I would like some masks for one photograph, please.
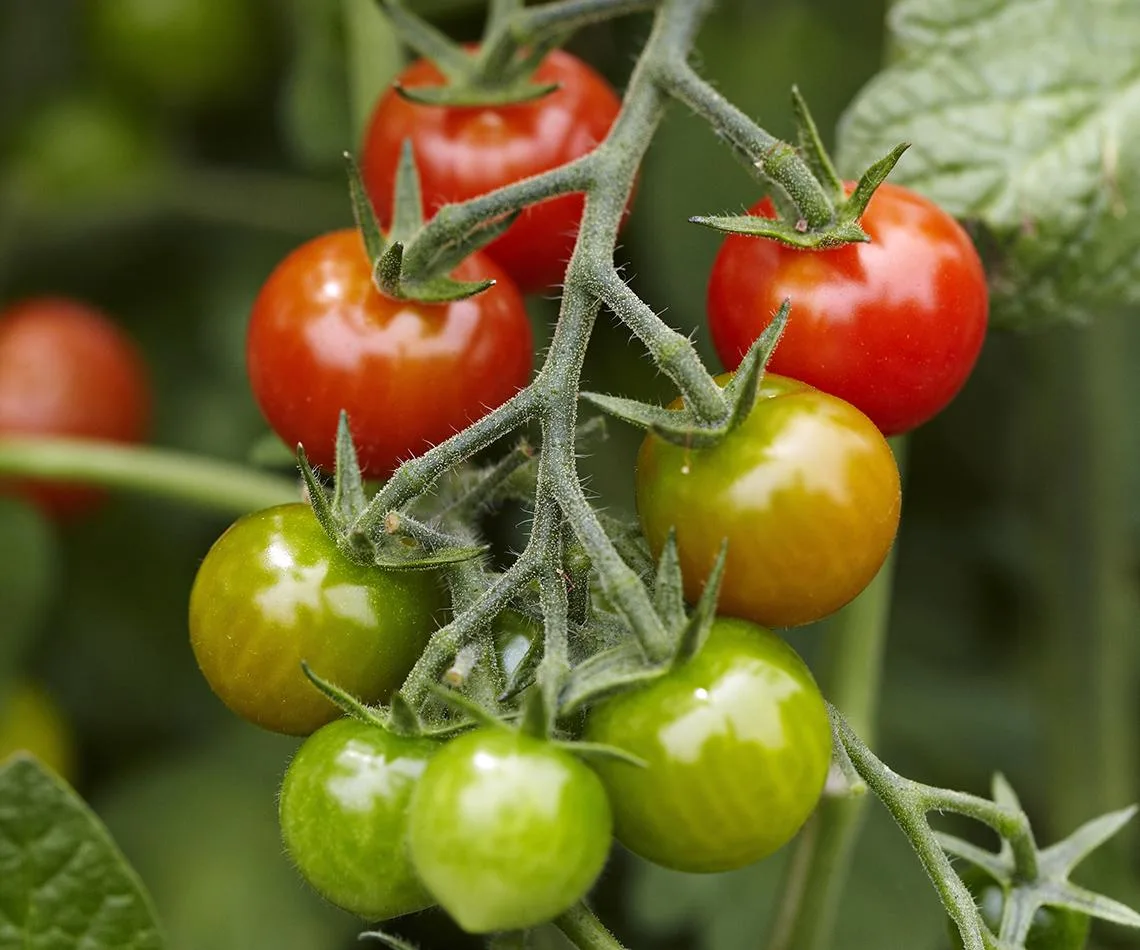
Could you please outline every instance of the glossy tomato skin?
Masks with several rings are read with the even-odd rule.
[[[482,728],[454,739],[433,758],[413,794],[409,825],[409,843],[413,864],[429,891],[465,931],[476,933],[523,929],[542,924],[569,908],[586,894],[603,868],[611,842],[612,817],[606,794],[596,774],[570,754],[536,738],[499,728]]]
[[[1065,908],[1045,906],[1037,909],[1025,945],[1026,950],[1083,950],[1087,945],[1091,922],[1087,915]],[[1004,907],[1005,895],[1001,885],[980,868],[972,865],[959,873],[974,897],[984,922],[996,935],[999,931]],[[952,946],[957,950],[963,950],[963,942],[957,926],[948,919],[947,926]]]
[[[126,443],[140,442],[147,431],[151,408],[151,394],[144,362],[130,338],[103,314],[87,304],[63,298],[33,298],[12,305],[0,315],[0,435],[84,438]],[[23,496],[54,517],[71,517],[91,508],[103,495],[96,489],[38,481],[5,482],[2,489]]]
[[[279,816],[284,845],[303,876],[320,894],[336,905],[369,920],[385,920],[430,907],[433,901],[413,871],[405,844],[408,809],[413,790],[440,744],[421,737],[399,737],[376,725],[346,718],[330,722],[304,741],[286,771],[279,799]]]
[[[389,474],[403,461],[446,439],[513,395],[528,382],[532,363],[532,333],[521,296],[503,272],[485,256],[476,253],[453,273],[458,280],[495,279],[497,285],[475,297],[439,305],[393,300],[375,289],[361,238],[355,230],[342,230],[311,240],[286,257],[268,278],[254,304],[247,342],[247,365],[253,392],[269,424],[288,445],[303,444],[313,464],[333,468],[335,436],[341,408],[347,410],[360,462],[367,476],[378,478]]]
[[[766,373],[755,406],[743,424],[715,447],[696,449],[673,445],[651,434],[642,443],[637,462],[636,497],[640,520],[651,549],[658,555],[674,525],[687,598],[696,601],[726,537],[730,546],[717,612],[774,627],[794,626],[819,620],[851,601],[874,577],[893,543],[899,520],[901,500],[899,471],[889,445],[873,423],[850,404],[796,381]]]
[[[693,659],[642,689],[620,694],[590,711],[585,738],[626,750],[648,763],[644,769],[612,759],[598,759],[594,765],[607,788],[615,813],[616,837],[630,850],[659,865],[686,872],[720,872],[749,865],[787,844],[815,809],[824,787],[831,757],[831,732],[826,707],[810,672],[790,646],[772,632],[744,621],[718,617],[701,651]]]
[[[390,222],[395,176],[404,139],[412,140],[421,177],[426,210],[430,214],[446,203],[466,200],[518,180],[558,167],[591,151],[607,135],[620,109],[620,100],[607,82],[588,65],[567,52],[555,50],[545,58],[533,77],[536,83],[558,83],[558,90],[536,101],[497,108],[458,108],[417,105],[402,98],[392,87],[378,101],[365,137],[361,168],[369,192],[385,227]],[[585,203],[582,195],[567,195],[528,207],[508,231],[484,250],[509,273],[524,293],[540,291],[562,282]],[[408,89],[443,84],[444,78],[434,65],[423,59],[409,66],[396,81]]]
[[[726,238],[712,270],[708,292],[708,317],[714,344],[725,367],[733,370],[787,297],[792,305],[787,328],[768,366],[773,372],[799,379],[854,404],[888,435],[903,433],[930,419],[947,405],[967,381],[983,345],[988,321],[988,295],[983,265],[966,231],[948,214],[927,199],[903,187],[886,183],[873,196],[861,222],[872,241],[823,251],[795,250],[773,241],[734,235]],[[767,198],[750,210],[754,214],[774,218],[774,208]]]
[[[49,695],[36,684],[24,680],[6,684],[0,695],[0,766],[10,757],[19,753],[29,753],[70,783],[75,779],[77,753],[72,729],[63,713]]]
[[[240,518],[213,545],[199,569],[191,593],[189,615],[191,643],[199,665],[212,689],[232,711],[263,728],[292,735],[307,735],[340,715],[340,711],[313,686],[299,666],[305,659],[314,672],[370,704],[382,702],[397,688],[418,658],[446,603],[442,587],[434,572],[389,572],[351,562],[336,549],[307,505],[297,503],[266,509]]]

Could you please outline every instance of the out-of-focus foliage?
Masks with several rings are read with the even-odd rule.
[[[1140,195],[1140,82],[1136,70],[1136,51],[1140,44],[1140,18],[1133,0],[1011,0],[1003,3],[936,0],[904,0],[891,10],[893,63],[862,92],[843,124],[842,157],[846,167],[859,168],[899,140],[914,143],[895,176],[931,196],[957,215],[979,221],[989,232],[995,319],[1007,324],[1038,325],[1059,321],[1087,321],[1125,306],[1140,307],[1140,217],[1128,211]]]

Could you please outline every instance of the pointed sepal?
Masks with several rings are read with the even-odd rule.
[[[797,222],[789,224],[782,220],[769,218],[757,215],[727,215],[691,216],[689,222],[725,233],[769,239],[794,248],[809,250],[819,250],[868,241],[869,237],[856,222],[838,222],[824,230],[811,230]]]
[[[337,543],[341,535],[341,527],[324,485],[318,478],[308,460],[307,455],[302,445],[298,444],[296,452],[297,465],[300,471],[308,500],[313,509],[317,521],[333,541]]]
[[[1103,815],[1084,824],[1064,840],[1043,850],[1040,857],[1043,872],[1067,876],[1080,863],[1094,851],[1113,837],[1137,815],[1137,806],[1130,807]]]
[[[728,543],[725,539],[722,543],[713,567],[709,574],[700,598],[695,609],[681,630],[672,664],[674,668],[685,664],[699,653],[706,641],[716,616],[716,610],[727,559]]]
[[[362,473],[352,437],[347,413],[342,410],[339,417],[335,450],[336,463],[332,507],[343,523],[350,523],[363,511],[367,504]]]
[[[400,512],[389,512],[384,523],[385,533],[375,542],[374,563],[378,566],[395,570],[427,570],[480,558],[488,551],[488,545],[473,543],[469,537],[448,534]]]
[[[620,397],[588,392],[581,392],[581,398],[605,412],[628,423],[649,431],[668,442],[687,447],[698,448],[716,445],[745,420],[754,407],[758,390],[767,364],[786,327],[790,311],[790,301],[786,299],[766,329],[753,344],[725,389],[729,410],[728,416],[722,422],[710,424],[700,421],[688,408],[670,409]]]
[[[423,724],[414,708],[408,702],[401,691],[397,691],[392,697],[387,709],[386,728],[394,734],[402,736],[415,736],[424,734]]]
[[[362,238],[367,256],[370,261],[377,261],[387,248],[387,241],[383,234],[375,209],[365,187],[359,167],[351,153],[345,151],[344,156],[354,219]]]
[[[800,151],[816,178],[830,194],[835,203],[843,201],[845,197],[843,181],[838,174],[824,145],[816,123],[803,96],[797,86],[792,86],[792,105],[798,133],[798,140]]]
[[[432,107],[486,108],[500,108],[514,105],[534,102],[556,92],[561,86],[557,83],[537,83],[527,80],[504,86],[489,87],[467,86],[423,86],[407,87],[398,83],[393,86],[400,97],[418,105]]]
[[[389,239],[394,242],[407,243],[424,224],[421,181],[415,157],[413,144],[410,138],[405,138],[402,144],[394,188],[392,225],[389,234]]]
[[[572,754],[588,759],[616,761],[638,768],[648,768],[648,762],[640,757],[623,749],[609,744],[559,740],[552,743],[557,747]]]
[[[352,694],[315,673],[306,661],[302,659],[301,664],[302,671],[312,684],[346,715],[360,721],[386,728],[386,719],[375,710],[369,707]]]
[[[840,217],[843,222],[857,224],[878,187],[882,184],[909,147],[909,143],[903,143],[898,145],[885,156],[874,163],[863,173],[851,195],[841,209]]]
[[[655,609],[668,629],[678,629],[686,623],[682,575],[677,547],[675,530],[671,527],[660,556],[653,591]]]
[[[585,706],[620,692],[644,685],[660,677],[667,670],[649,664],[639,644],[633,640],[628,640],[612,648],[599,652],[571,670],[563,687],[559,703],[561,715],[567,715]]]
[[[505,729],[509,727],[491,711],[475,701],[461,693],[440,684],[432,687],[432,694],[446,706],[480,726]]]

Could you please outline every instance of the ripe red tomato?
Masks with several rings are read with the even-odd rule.
[[[929,200],[905,188],[886,183],[873,196],[861,221],[872,241],[823,251],[797,250],[769,240],[733,235],[725,239],[712,271],[708,293],[708,316],[714,344],[725,366],[733,370],[787,297],[793,303],[787,329],[768,366],[772,371],[801,380],[854,404],[888,435],[905,432],[932,418],[952,400],[970,375],[984,341],[988,317],[988,295],[983,265],[968,235],[952,217]],[[751,209],[752,214],[775,217],[773,206],[767,198]]]
[[[440,744],[428,738],[398,736],[372,724],[344,718],[324,726],[303,743],[290,764],[284,778],[279,799],[279,817],[284,844],[302,875],[315,889],[334,904],[370,920],[385,920],[426,908],[434,903],[412,869],[405,842],[409,801],[417,783]]]
[[[741,426],[712,448],[686,448],[649,435],[642,443],[636,468],[636,500],[642,527],[652,550],[658,556],[673,525],[688,599],[697,600],[725,537],[729,543],[718,613],[782,628],[820,620],[853,599],[875,576],[894,540],[900,516],[900,477],[890,446],[870,420],[850,404],[796,381],[766,373],[754,408]]]
[[[306,504],[292,503],[242,516],[214,543],[197,572],[189,601],[190,640],[198,664],[214,692],[235,713],[267,730],[306,736],[341,713],[305,676],[300,664],[304,659],[316,673],[370,704],[386,701],[418,659],[448,600],[438,576],[432,571],[387,571],[353,562],[340,553]]]
[[[270,425],[287,444],[303,444],[312,462],[331,469],[340,410],[347,410],[361,465],[369,477],[385,477],[402,461],[449,437],[506,400],[528,382],[532,361],[532,335],[522,299],[508,277],[481,253],[469,257],[453,272],[457,280],[495,279],[497,284],[479,296],[443,304],[427,304],[387,298],[376,289],[360,235],[354,230],[342,230],[313,239],[287,256],[267,279],[254,305],[247,343],[247,366],[254,395]]]
[[[772,632],[743,621],[717,618],[699,654],[646,687],[606,700],[590,712],[585,738],[629,751],[648,764],[643,768],[612,759],[598,759],[594,766],[606,785],[615,813],[616,836],[628,849],[662,866],[688,872],[717,872],[743,867],[771,854],[789,841],[812,813],[822,793],[831,758],[831,732],[826,706],[808,668],[791,648]]]
[[[430,892],[461,927],[472,934],[525,929],[545,923],[582,899],[602,870],[611,844],[612,815],[603,785],[596,774],[573,755],[545,741],[503,728],[481,728],[454,739],[434,756],[413,792],[408,821],[408,842],[413,866]]]
[[[390,222],[395,178],[404,139],[412,140],[421,176],[426,212],[433,213],[444,204],[466,200],[518,180],[555,168],[589,152],[606,136],[621,107],[619,99],[606,81],[585,63],[565,51],[555,50],[544,59],[533,77],[536,83],[558,83],[559,89],[536,101],[495,108],[453,108],[413,104],[390,88],[378,102],[365,137],[362,158],[363,179],[385,227]],[[527,208],[507,232],[486,248],[486,252],[509,273],[524,293],[539,291],[561,283],[574,243],[584,204],[582,195],[567,195]],[[421,59],[407,68],[396,80],[406,88],[443,84],[444,78],[432,62]]]
[[[145,366],[135,346],[120,329],[98,310],[84,303],[61,298],[34,298],[12,305],[0,315],[0,435],[73,437],[133,443],[143,439],[149,420],[151,397]],[[88,508],[102,496],[96,489],[25,480],[17,483],[5,482],[4,488],[26,498],[56,517],[72,516]]]

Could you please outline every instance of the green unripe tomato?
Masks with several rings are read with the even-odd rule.
[[[610,758],[595,764],[614,806],[616,837],[633,852],[659,865],[687,872],[717,872],[743,867],[771,854],[790,840],[812,813],[822,793],[831,757],[831,733],[827,709],[810,672],[793,649],[771,631],[741,620],[717,618],[699,654],[646,687],[605,700],[588,715],[586,739],[626,750],[647,762],[645,769]]]
[[[454,739],[433,758],[412,796],[408,839],[414,867],[432,895],[466,932],[477,933],[524,929],[546,922],[574,905],[586,894],[603,868],[611,842],[612,815],[602,784],[591,770],[572,755],[544,741],[502,728],[482,728]]]
[[[434,572],[385,570],[352,562],[339,552],[307,505],[292,503],[241,517],[213,545],[199,569],[190,597],[189,622],[192,646],[201,669],[212,689],[233,711],[268,730],[306,736],[341,713],[304,675],[300,663],[306,660],[314,672],[370,704],[384,702],[399,685],[419,657],[447,600],[442,585]]]
[[[0,764],[17,753],[30,753],[69,782],[75,779],[76,752],[73,734],[68,721],[52,699],[38,686],[30,682],[21,681],[8,684],[0,695]]]
[[[279,802],[279,817],[284,845],[304,878],[329,901],[368,920],[385,920],[426,908],[434,903],[412,869],[405,844],[408,807],[414,788],[440,744],[427,738],[397,736],[378,726],[347,718],[325,725],[302,744],[284,776]]]
[[[121,80],[124,89],[166,105],[190,108],[222,104],[242,97],[251,81],[257,79],[262,70],[267,41],[254,3],[249,0],[88,0],[89,37],[95,56],[113,76]]]
[[[19,194],[36,210],[75,212],[93,206],[107,206],[143,193],[157,182],[166,167],[166,157],[154,133],[113,100],[86,94],[65,95],[43,106],[16,133],[8,171]]]
[[[1025,943],[1026,950],[1084,950],[1087,944],[1091,922],[1087,915],[1071,909],[1045,906],[1038,909],[1034,915],[1033,922]],[[961,872],[962,880],[973,895],[983,920],[993,933],[997,934],[1000,929],[1005,900],[1005,894],[1001,885],[982,869],[975,866],[970,866]],[[963,950],[964,945],[957,926],[948,918],[947,925],[953,950]]]

